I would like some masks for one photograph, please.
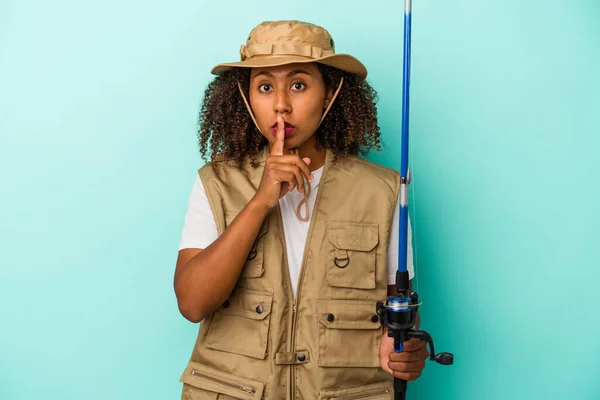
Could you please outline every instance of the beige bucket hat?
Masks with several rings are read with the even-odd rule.
[[[335,54],[334,41],[329,32],[322,27],[306,22],[294,20],[286,20],[282,21],[267,21],[263,22],[251,30],[245,45],[240,48],[240,61],[216,65],[210,72],[217,75],[223,72],[238,67],[250,68],[279,66],[294,63],[302,63],[317,62],[331,66],[355,75],[362,82],[367,76],[367,69],[359,60],[349,54]]]

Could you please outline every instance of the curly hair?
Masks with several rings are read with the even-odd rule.
[[[241,82],[247,98],[250,75],[250,68],[234,68],[216,77],[207,87],[199,114],[199,124],[198,135],[201,157],[207,161],[209,152],[211,157],[210,161],[215,161],[217,156],[233,161],[239,167],[249,158],[253,166],[255,157],[268,142],[255,126],[250,116],[238,89],[237,82]],[[339,157],[349,155],[359,155],[366,156],[372,149],[381,150],[380,131],[377,118],[377,92],[365,81],[360,82],[353,75],[327,65],[316,63],[322,75],[327,92],[336,90],[343,75],[344,83],[329,112],[316,132],[317,146],[324,146],[332,151],[335,160]]]

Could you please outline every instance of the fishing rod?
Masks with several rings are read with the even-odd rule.
[[[404,46],[402,104],[401,170],[399,235],[398,268],[396,275],[396,294],[387,297],[385,305],[382,301],[377,303],[377,311],[382,325],[388,329],[388,337],[394,337],[394,351],[403,352],[403,343],[408,340],[414,338],[427,342],[429,346],[430,360],[443,365],[452,365],[454,357],[452,353],[443,353],[435,354],[433,340],[430,334],[424,331],[414,329],[418,307],[420,303],[419,296],[415,291],[409,292],[409,274],[407,268],[408,242],[408,186],[411,180],[408,162],[410,79],[412,10],[412,0],[405,0],[404,21]],[[407,381],[394,377],[394,400],[406,400]]]

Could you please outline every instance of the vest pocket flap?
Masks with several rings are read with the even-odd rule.
[[[356,329],[361,330],[377,329],[382,328],[376,313],[376,301],[364,300],[324,300],[317,302],[317,317],[320,324],[330,329]]]
[[[264,388],[264,383],[232,375],[206,366],[194,361],[190,361],[186,369],[181,377],[180,381],[196,388],[231,396],[237,399],[250,400],[257,400],[262,399]]]
[[[252,290],[236,286],[228,299],[213,313],[206,336],[205,343],[208,348],[225,352],[242,355],[262,360],[266,359],[272,309],[273,293]]]
[[[241,316],[256,320],[264,320],[271,312],[273,296],[272,294],[236,287],[230,296],[218,310],[221,314]]]
[[[336,248],[347,250],[362,251],[372,251],[378,243],[379,239],[378,232],[378,223],[361,223],[339,222],[328,222],[327,225],[329,240]]]

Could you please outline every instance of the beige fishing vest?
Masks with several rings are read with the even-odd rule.
[[[348,400],[352,399],[393,400],[393,378],[380,368],[378,355],[382,329],[376,314],[376,303],[385,299],[387,294],[387,250],[391,224],[399,189],[399,175],[396,171],[373,164],[356,157],[344,157],[331,164],[332,153],[328,150],[306,241],[296,299],[293,299],[280,209],[276,206],[265,219],[235,288],[224,304],[201,322],[198,337],[189,363],[180,380],[183,384],[182,400],[236,399],[257,400]],[[199,171],[220,235],[255,194],[261,179],[267,152],[263,151],[259,157],[259,167],[234,168],[225,161],[217,162],[218,175],[209,163]]]

